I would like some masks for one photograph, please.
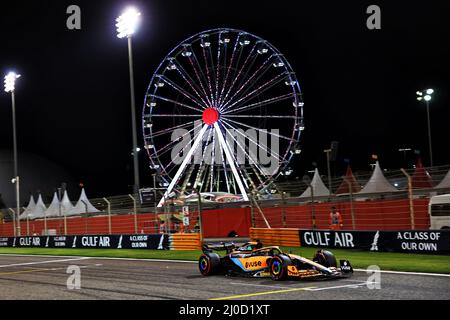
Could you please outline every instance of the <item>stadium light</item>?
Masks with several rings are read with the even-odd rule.
[[[4,78],[4,88],[5,92],[13,92],[15,89],[15,83],[16,79],[20,78],[21,75],[14,72],[9,72]]]
[[[14,176],[11,181],[11,182],[15,184],[16,194],[16,212],[14,218],[16,228],[15,228],[14,232],[15,236],[21,236],[20,225],[20,185],[19,183],[20,181],[18,173],[17,144],[16,125],[15,102],[15,85],[16,81],[21,75],[14,72],[9,72],[4,78],[4,91],[11,94],[12,108],[13,134],[13,144],[14,166]]]
[[[135,32],[140,22],[140,17],[141,13],[134,8],[127,8],[129,9],[125,10],[123,14],[119,16],[116,20],[117,34],[118,32],[117,37],[120,38],[128,37],[132,36]]]
[[[427,113],[428,133],[429,146],[430,162],[430,166],[433,166],[432,146],[431,137],[431,126],[430,122],[429,103],[432,98],[432,94],[434,93],[434,89],[429,88],[428,89],[420,91],[416,91],[417,99],[417,100],[423,102],[423,100],[426,104]]]
[[[131,111],[132,128],[133,150],[138,150],[137,137],[136,116],[135,103],[134,80],[133,71],[132,48],[132,37],[136,30],[140,22],[141,13],[136,9],[131,7],[127,9],[116,19],[117,35],[118,38],[123,38],[127,37],[128,43],[129,70],[130,80]],[[133,190],[135,194],[138,194],[140,188],[139,173],[138,152],[133,152],[134,185]]]

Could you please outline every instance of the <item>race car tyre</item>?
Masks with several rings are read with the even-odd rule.
[[[335,257],[330,251],[322,250],[318,250],[315,255],[313,259],[313,261],[318,263],[328,268],[329,267],[337,267],[337,262]]]
[[[207,252],[202,254],[199,259],[199,269],[202,275],[207,276],[212,275],[218,273],[220,265],[220,258],[218,254],[210,252]]]
[[[287,279],[288,273],[289,258],[285,257],[281,255],[277,255],[272,258],[269,265],[270,273],[272,279],[278,281]]]

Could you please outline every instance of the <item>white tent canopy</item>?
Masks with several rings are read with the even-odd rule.
[[[450,188],[450,169],[445,176],[439,184],[435,187],[436,189],[441,188]]]
[[[68,215],[69,213],[73,208],[74,207],[70,200],[68,196],[67,190],[65,190],[64,193],[63,197],[61,201],[61,216]]]
[[[59,206],[60,202],[59,200],[56,192],[54,192],[54,195],[52,201],[49,206],[45,212],[46,217],[58,217],[59,215]]]
[[[94,207],[89,201],[83,188],[81,192],[80,197],[77,203],[67,214],[68,215],[78,215],[86,212],[86,208],[88,213],[99,212],[99,210]]]
[[[41,193],[40,195],[39,193],[38,200],[39,201],[37,201],[33,211],[28,214],[29,219],[39,218],[43,218],[45,215],[46,207],[42,199]]]
[[[313,187],[313,193],[314,197],[327,196],[331,195],[330,194],[328,189],[323,182],[319,174],[319,172],[317,168],[316,167],[315,172],[312,181],[311,181],[311,187],[308,187],[300,196],[301,197],[311,197],[311,189],[309,188]]]
[[[30,213],[31,214],[33,212],[36,206],[36,204],[33,195],[30,195],[30,199],[28,204],[24,211],[19,217],[19,219],[26,219]]]
[[[377,160],[374,170],[370,179],[359,193],[360,194],[368,193],[389,192],[393,192],[398,191],[395,187],[390,184],[383,174],[378,161]]]

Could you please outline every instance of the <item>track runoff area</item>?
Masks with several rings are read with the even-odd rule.
[[[172,300],[319,300],[325,299],[336,300],[363,300],[433,299],[449,299],[450,285],[450,275],[440,274],[393,272],[376,272],[357,269],[351,278],[335,280],[317,281],[296,280],[276,282],[269,279],[255,279],[219,276],[203,277],[199,272],[197,262],[192,261],[158,260],[64,256],[50,256],[1,254],[0,259],[0,299],[75,299]]]

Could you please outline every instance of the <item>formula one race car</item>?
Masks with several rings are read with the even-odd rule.
[[[349,277],[353,272],[353,268],[348,260],[340,260],[340,267],[338,268],[335,256],[331,252],[323,250],[318,250],[312,260],[296,255],[283,252],[278,246],[263,247],[262,243],[258,241],[256,242],[249,242],[239,246],[233,243],[207,244],[203,245],[203,253],[199,259],[199,269],[202,275],[207,276],[217,274],[223,274],[231,276],[260,277],[270,277],[274,280],[284,280],[290,278],[313,279],[336,278]],[[222,257],[212,251],[226,251],[226,255]]]

